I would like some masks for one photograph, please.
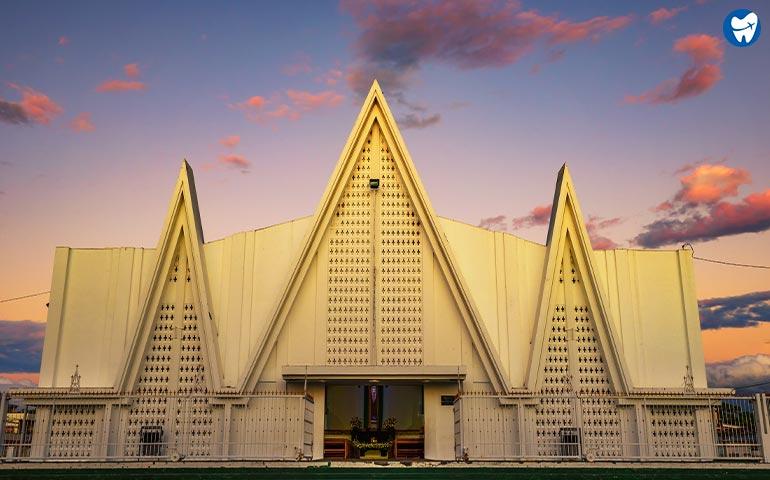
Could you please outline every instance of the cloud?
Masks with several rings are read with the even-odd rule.
[[[759,383],[770,382],[770,355],[764,354],[742,356],[729,361],[711,363],[706,365],[707,382],[710,387],[718,387],[735,388]],[[768,384],[753,387],[738,389],[737,393],[742,394],[759,393],[768,391]]]
[[[39,382],[39,373],[23,372],[7,372],[3,373],[0,373],[0,391],[5,391],[11,388],[24,388],[37,387]]]
[[[343,75],[342,70],[336,69],[331,69],[316,78],[316,82],[324,83],[328,86],[334,86],[342,79]]]
[[[239,144],[240,142],[240,136],[238,135],[231,135],[229,136],[224,138],[219,141],[219,143],[226,147],[233,148]]]
[[[298,120],[303,115],[312,111],[324,108],[331,108],[339,106],[345,98],[341,95],[332,91],[324,91],[318,93],[289,89],[284,92],[286,97],[278,91],[268,99],[261,96],[254,96],[244,101],[233,104],[228,104],[228,108],[240,110],[249,118],[257,122],[262,122],[280,118],[287,118],[291,120]]]
[[[227,167],[240,170],[244,173],[250,169],[251,163],[243,157],[238,155],[232,154],[221,154],[219,160],[221,164]]]
[[[737,195],[739,186],[751,183],[751,177],[748,171],[740,168],[733,168],[722,165],[703,164],[698,166],[689,174],[680,179],[682,186],[672,199],[661,203],[652,210],[662,216],[644,227],[642,232],[633,241],[642,247],[651,248],[682,242],[709,241],[723,236],[764,231],[770,229],[770,189],[763,192],[751,194],[737,201],[726,200]]]
[[[680,7],[669,9],[662,7],[652,12],[648,16],[649,20],[654,24],[658,24],[667,21],[671,19],[683,11],[687,10],[687,6],[682,6],[684,7]]]
[[[722,201],[701,209],[674,210],[669,216],[655,221],[645,226],[643,231],[633,241],[644,248],[654,248],[665,245],[683,242],[708,241],[724,236],[746,233],[756,233],[770,229],[770,188],[762,193],[751,194],[736,203]]]
[[[61,46],[65,46],[69,44],[70,42],[69,38],[65,36],[61,36],[58,41],[58,44]]]
[[[327,106],[332,107],[340,105],[344,98],[343,96],[331,91],[322,92],[315,94],[305,91],[299,91],[290,89],[285,92],[295,107],[303,112]]]
[[[507,231],[507,220],[505,215],[498,215],[498,216],[481,219],[481,220],[478,226],[489,230],[500,231]]]
[[[724,49],[720,40],[716,37],[704,34],[694,34],[679,39],[675,42],[674,51],[684,53],[690,57],[692,64],[679,78],[666,81],[649,91],[635,96],[626,94],[625,103],[640,103],[653,104],[674,103],[687,98],[705,93],[722,78],[720,67],[724,53]]]
[[[24,87],[14,84],[8,84],[12,89],[16,90],[22,94],[22,100],[18,102],[10,102],[0,99],[0,122],[12,124],[50,124],[56,116],[60,115],[63,110],[61,106],[51,100],[48,96],[29,87]]]
[[[603,235],[603,230],[620,224],[623,220],[619,217],[607,218],[589,215],[588,220],[585,225],[593,249],[598,250],[602,250],[618,248],[618,244],[609,238]],[[552,208],[552,204],[535,207],[529,214],[522,217],[514,218],[511,222],[513,229],[530,228],[536,226],[549,225]]]
[[[742,185],[751,183],[751,177],[748,171],[742,168],[735,169],[724,165],[717,165],[703,164],[694,168],[690,174],[680,179],[682,186],[675,196],[673,200],[691,203],[713,203],[728,197],[737,195],[738,187]]]
[[[610,218],[606,218],[590,215],[585,225],[593,250],[601,250],[614,249],[620,246],[615,242],[601,233],[604,229],[612,227],[622,223],[622,219],[618,217]]]
[[[534,65],[531,69],[532,74],[536,75],[539,74],[543,66],[547,64],[554,63],[560,60],[564,57],[565,51],[564,49],[555,50],[549,51],[547,55],[545,60],[539,63]]]
[[[372,73],[388,69],[401,75],[406,75],[428,62],[444,63],[462,70],[502,67],[514,63],[540,43],[550,46],[571,44],[587,39],[598,39],[606,34],[624,27],[631,22],[632,16],[612,17],[602,16],[579,22],[561,19],[556,15],[543,15],[534,10],[523,11],[517,3],[487,2],[438,2],[414,3],[345,1],[341,6],[342,10],[352,16],[360,32],[353,46],[355,55],[360,65],[356,70]],[[395,89],[399,86],[397,80],[394,85],[380,79],[386,89]],[[360,84],[353,82],[353,87],[360,88]],[[362,88],[359,93],[367,92]]]
[[[552,203],[547,205],[537,206],[526,216],[515,218],[512,221],[512,225],[513,229],[529,228],[534,226],[545,225],[549,224],[552,207]]]
[[[534,10],[522,10],[517,2],[486,1],[482,2],[363,2],[349,0],[341,2],[341,10],[352,17],[360,32],[352,45],[354,60],[346,74],[347,83],[361,97],[365,96],[375,77],[389,97],[414,112],[405,96],[408,86],[414,81],[423,65],[431,63],[445,64],[460,70],[504,67],[516,62],[529,52],[542,47],[557,50],[561,47],[588,39],[597,40],[609,33],[624,27],[632,21],[632,16],[609,17],[601,16],[578,22],[561,18],[557,15],[543,15]]]
[[[746,294],[728,297],[706,299],[698,301],[701,329],[739,328],[756,326],[763,322],[770,322],[770,291],[760,291]]]
[[[45,333],[45,323],[34,322],[26,320],[22,321],[16,321],[0,320],[0,372],[39,372],[42,355],[43,341]]]
[[[108,80],[98,85],[95,90],[100,93],[130,91],[143,91],[147,89],[146,84],[140,81],[111,80]]]
[[[398,119],[397,124],[403,129],[421,129],[438,124],[441,120],[441,115],[437,113],[432,115],[420,116],[414,113],[410,113]]]
[[[90,121],[91,113],[82,113],[77,115],[74,120],[70,124],[70,128],[75,131],[92,131],[96,129]]]
[[[132,63],[130,64],[126,64],[124,67],[124,72],[126,77],[129,78],[135,78],[139,76],[140,75],[140,71],[137,64],[136,63]]]
[[[304,53],[300,53],[296,55],[296,59],[293,63],[283,66],[281,70],[286,75],[291,76],[295,76],[302,73],[308,74],[312,73],[313,69],[310,64],[310,57]]]
[[[0,99],[0,122],[11,124],[26,124],[31,123],[31,119],[27,115],[20,103],[10,102]]]

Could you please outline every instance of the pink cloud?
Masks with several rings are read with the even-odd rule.
[[[221,164],[231,168],[238,169],[244,172],[250,168],[251,163],[243,157],[238,155],[230,154],[221,154],[219,159]]]
[[[666,81],[649,91],[635,96],[629,94],[625,98],[625,103],[643,103],[652,104],[675,103],[683,99],[702,94],[712,88],[722,77],[720,69],[720,65],[723,59],[724,50],[721,41],[716,37],[703,34],[694,34],[677,40],[673,51],[685,53],[691,58],[692,66],[684,72],[680,78]]]
[[[549,205],[537,206],[526,216],[515,218],[512,221],[512,225],[513,229],[528,228],[540,225],[548,225],[550,221],[550,217],[552,208],[552,204],[547,204]]]
[[[681,178],[682,189],[676,195],[674,199],[692,203],[714,203],[726,197],[737,195],[738,188],[742,185],[751,183],[751,176],[747,170],[740,168],[735,169],[724,165],[714,165],[704,164],[695,168],[691,174]]]
[[[328,86],[334,86],[341,80],[343,76],[343,72],[338,69],[331,69],[322,75],[318,76],[315,80],[320,83],[324,83]]]
[[[134,78],[139,76],[140,72],[137,64],[136,63],[132,63],[124,66],[124,70],[126,78]]]
[[[507,220],[505,215],[500,215],[496,216],[482,219],[481,220],[478,226],[489,230],[500,231],[505,231],[507,228],[506,224]]]
[[[75,131],[92,131],[96,129],[90,121],[91,113],[82,113],[77,115],[74,120],[70,124],[70,128]]]
[[[332,91],[327,91],[316,93],[289,89],[284,92],[289,102],[283,100],[283,95],[277,93],[266,99],[261,96],[254,96],[243,102],[228,104],[229,108],[240,110],[248,117],[257,122],[261,122],[279,118],[287,118],[291,120],[298,120],[304,114],[318,109],[336,107],[342,103],[344,97]]]
[[[310,58],[307,54],[299,53],[297,57],[296,61],[283,67],[282,68],[282,72],[286,75],[291,76],[295,76],[303,73],[308,74],[312,73],[313,70],[310,64]]]
[[[61,36],[58,41],[58,43],[60,46],[64,46],[69,44],[70,42],[69,38],[65,36]]]
[[[628,25],[633,19],[630,15],[614,17],[600,16],[578,22],[540,13],[534,10],[522,10],[518,2],[485,1],[481,2],[361,2],[351,0],[342,2],[341,9],[352,16],[360,32],[353,46],[357,61],[348,76],[349,84],[360,94],[365,94],[374,76],[390,92],[401,90],[408,79],[423,64],[429,62],[445,63],[461,70],[496,68],[512,64],[528,53],[544,45],[549,47],[570,44],[589,39],[595,40]]]
[[[110,80],[98,85],[95,90],[100,93],[111,92],[134,91],[145,91],[147,87],[145,83],[138,81]]]
[[[602,234],[603,230],[617,225],[623,222],[621,218],[604,218],[591,215],[585,224],[593,249],[608,249],[617,248],[618,244]],[[552,204],[535,207],[527,216],[512,219],[512,227],[516,229],[547,225],[550,223],[550,219],[552,208]]]
[[[611,218],[604,218],[590,215],[585,225],[593,250],[602,250],[618,248],[620,246],[615,242],[602,234],[602,230],[615,226],[622,223],[622,219],[617,217]]]
[[[56,116],[60,115],[63,111],[62,107],[50,99],[48,96],[29,87],[24,87],[14,84],[8,84],[12,89],[16,90],[22,94],[22,100],[18,102],[8,102],[0,99],[0,120],[5,123],[26,124],[34,123],[45,124],[50,124]]]
[[[687,10],[687,6],[682,6],[684,7],[680,7],[669,9],[662,7],[650,13],[648,17],[653,24],[658,24],[667,21],[671,19],[683,11]]]
[[[770,229],[770,188],[764,192],[749,195],[739,202],[734,203],[726,201],[722,201],[712,205],[703,212],[698,211],[687,212],[679,217],[672,216],[663,218],[645,226],[643,231],[635,238],[635,242],[644,247],[655,247],[682,242],[709,241],[720,237],[744,233],[760,232]]]
[[[229,136],[224,138],[219,141],[219,143],[226,147],[233,148],[239,144],[240,140],[240,136],[238,135],[231,135]]]
[[[654,209],[661,217],[645,226],[640,234],[633,240],[639,245],[646,247],[656,247],[681,242],[708,241],[724,236],[770,230],[770,189],[760,193],[753,193],[735,202],[725,199],[738,195],[739,186],[751,183],[751,176],[745,169],[706,164],[696,167],[690,174],[679,179],[682,185],[671,200],[663,202]]]
[[[334,107],[340,105],[344,98],[343,96],[331,91],[322,92],[315,94],[305,91],[300,91],[289,89],[286,94],[290,100],[298,109],[307,111],[323,107]]]

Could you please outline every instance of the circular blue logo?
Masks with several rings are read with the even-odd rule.
[[[739,47],[746,47],[755,43],[759,38],[761,31],[761,25],[757,14],[747,9],[736,9],[728,14],[723,23],[723,31],[726,39],[733,45]]]

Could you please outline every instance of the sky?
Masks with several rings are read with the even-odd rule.
[[[537,2],[226,2],[5,1],[0,32],[0,300],[49,291],[55,247],[155,247],[182,158],[193,166],[206,241],[310,215],[314,212],[374,77],[379,81],[437,215],[544,243],[556,175],[563,162],[568,162],[594,248],[675,249],[689,242],[698,258],[770,267],[770,31],[743,49],[727,43],[721,26],[734,8],[748,8],[770,24],[770,9],[764,1],[722,2],[541,1]],[[694,261],[705,357],[710,385],[739,387],[770,380],[770,270]],[[47,295],[0,303],[0,386],[36,384],[42,348]]]

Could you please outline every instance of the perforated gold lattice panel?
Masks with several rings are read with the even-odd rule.
[[[571,389],[571,378],[567,332],[566,305],[555,305],[547,330],[547,343],[543,369],[543,382],[541,391],[547,395],[560,395],[568,393]]]
[[[186,456],[210,456],[213,431],[213,424],[212,411],[205,397],[199,395],[206,392],[205,369],[202,354],[201,340],[199,322],[194,303],[184,303],[183,308],[183,323],[181,334],[178,380],[179,393],[184,396],[176,399],[176,411],[175,434],[176,438],[184,438],[184,442],[187,447]],[[192,298],[190,273],[188,267],[187,280],[185,291],[185,302]]]
[[[694,408],[690,406],[649,406],[649,414],[650,432],[652,439],[652,452],[655,457],[673,458],[690,457],[696,457],[698,453],[696,438],[696,421]]]
[[[126,455],[132,456],[142,454],[139,445],[141,428],[147,426],[159,426],[163,428],[162,442],[173,448],[175,444],[184,444],[187,450],[181,453],[190,456],[206,456],[210,454],[212,430],[212,410],[203,396],[197,396],[206,393],[205,365],[201,341],[201,328],[193,293],[193,280],[184,245],[180,238],[180,246],[167,276],[161,303],[153,326],[152,335],[141,369],[135,392],[138,396],[129,410]],[[165,449],[154,454],[169,454]]]
[[[70,405],[58,405],[53,408],[51,419],[49,457],[68,458],[87,457],[93,454],[97,410],[95,406]]]
[[[420,221],[386,142],[382,138],[380,146],[381,174],[381,185],[378,197],[380,204],[380,224],[381,240],[380,249],[381,273],[378,286],[380,295],[378,334],[378,360],[381,365],[421,365],[423,360],[422,327],[422,264],[421,260],[422,242]]]
[[[327,363],[333,365],[364,365],[369,363],[370,353],[370,331],[372,296],[372,204],[369,182],[371,172],[372,136],[370,132],[333,215],[329,237],[328,268]]]
[[[581,437],[583,451],[599,457],[613,457],[622,455],[621,421],[611,386],[607,366],[596,330],[596,324],[589,307],[583,278],[574,257],[571,242],[567,240],[554,290],[556,304],[546,330],[546,348],[544,357],[541,390],[544,394],[557,396],[553,401],[555,405],[570,407],[579,405],[582,421]],[[539,443],[548,443],[558,435],[556,427],[563,428],[576,413],[562,409],[543,409],[536,414]],[[558,398],[568,396],[580,397],[579,403],[570,403]]]

